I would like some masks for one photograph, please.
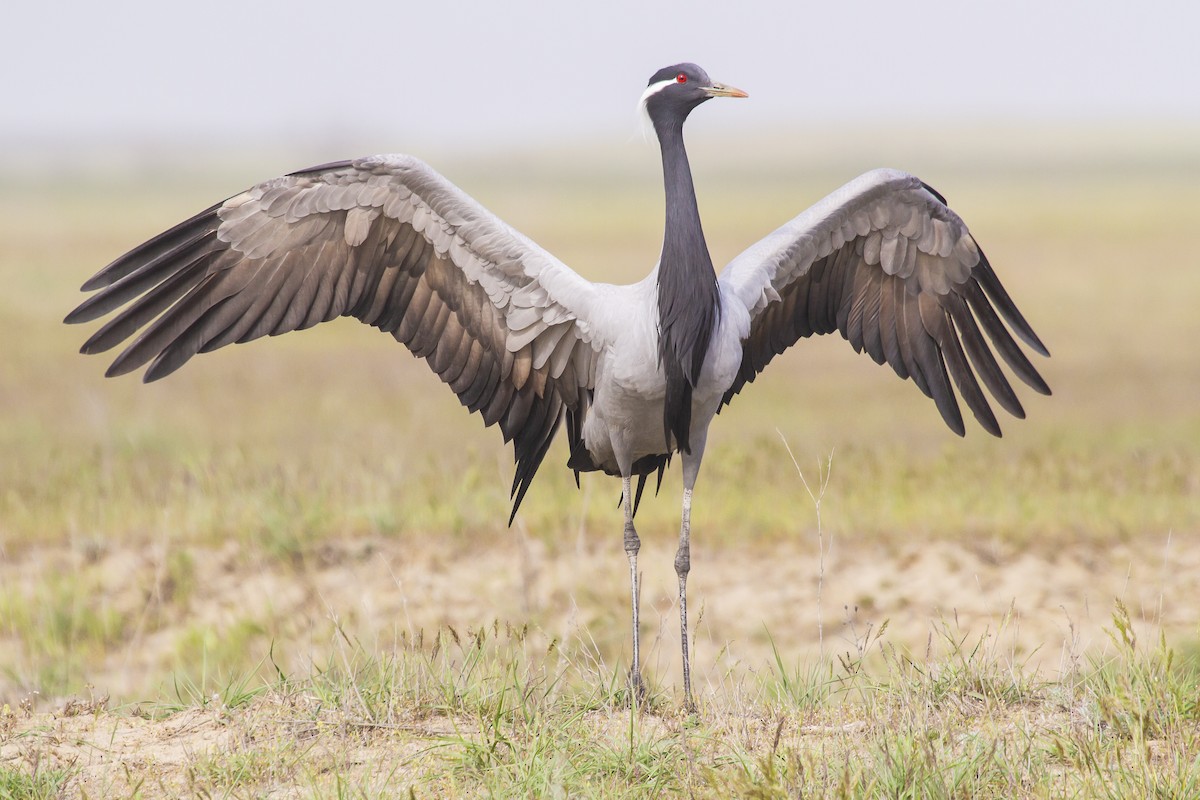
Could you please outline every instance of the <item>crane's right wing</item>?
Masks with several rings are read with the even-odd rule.
[[[1023,418],[1024,410],[996,360],[993,347],[1018,377],[1036,391],[1049,395],[1050,389],[1017,345],[1009,329],[1040,355],[1049,353],[1009,296],[962,220],[935,191],[910,174],[887,169],[871,171],[842,187],[737,256],[720,274],[722,289],[745,304],[751,319],[750,333],[743,343],[743,361],[737,377],[723,399],[727,403],[777,355],[803,337],[839,331],[859,353],[865,351],[879,364],[888,363],[901,378],[909,378],[934,401],[948,426],[961,436],[965,430],[951,379],[984,429],[998,437],[1001,430],[976,376],[1012,415]]]
[[[85,291],[100,290],[67,315],[68,324],[87,321],[120,310],[83,345],[82,353],[104,352],[137,335],[116,358],[106,374],[121,375],[151,362],[144,380],[164,378],[196,354],[349,315],[390,334],[424,359],[470,411],[481,413],[486,425],[499,424],[506,441],[513,440],[516,471],[512,492],[515,513],[559,425],[565,408],[582,410],[591,381],[599,335],[586,321],[596,295],[593,285],[503,222],[425,164],[408,156],[389,154],[320,166],[261,183],[164,232],[111,263],[82,286]]]

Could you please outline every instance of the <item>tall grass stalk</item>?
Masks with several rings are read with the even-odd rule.
[[[818,488],[815,493],[809,484],[786,438],[778,428],[776,430],[799,477],[814,506],[818,547],[818,580],[816,598],[816,606],[818,637],[821,656],[825,657],[822,601],[825,573],[825,559],[827,551],[825,544],[821,513],[821,506],[831,477],[834,452],[831,451],[824,465],[818,464]],[[831,534],[828,549],[832,551],[833,539]]]

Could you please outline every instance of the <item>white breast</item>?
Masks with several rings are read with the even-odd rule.
[[[645,281],[629,286],[603,287],[606,316],[603,323],[609,334],[609,344],[598,359],[593,404],[583,429],[585,444],[598,463],[609,462],[622,441],[630,448],[634,459],[664,451],[663,409],[665,394],[665,380],[658,358],[656,275],[652,274]],[[693,394],[693,430],[705,429],[714,415],[726,390],[731,386],[741,363],[742,351],[741,342],[749,333],[750,319],[744,304],[722,295],[721,323],[711,342],[705,365]]]

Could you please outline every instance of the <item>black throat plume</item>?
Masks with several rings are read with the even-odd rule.
[[[657,297],[659,316],[659,360],[666,377],[666,392],[664,410],[664,432],[669,452],[672,435],[681,452],[691,453],[690,434],[693,389],[698,382],[720,313],[718,284],[702,228],[691,174],[682,136],[682,118],[655,122],[663,159],[666,208],[666,221],[663,246],[658,273]]]

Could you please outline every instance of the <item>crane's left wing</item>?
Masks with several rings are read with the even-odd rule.
[[[803,337],[839,331],[859,353],[865,350],[878,364],[888,363],[901,378],[909,378],[934,401],[947,425],[961,436],[966,432],[951,380],[983,428],[999,437],[1000,429],[977,376],[1003,408],[1023,419],[1023,409],[993,353],[993,347],[1018,377],[1038,392],[1049,395],[1050,389],[1014,340],[1010,330],[1039,354],[1050,355],[1015,305],[961,219],[947,207],[943,197],[912,175],[894,170],[874,170],[850,182],[736,257],[718,276],[724,292],[740,298],[750,313],[751,323],[738,376],[724,398],[726,404],[777,355]]]
[[[122,375],[148,363],[145,380],[162,378],[199,353],[348,316],[393,335],[432,368],[466,406],[513,441],[517,467],[513,485],[514,514],[567,410],[576,421],[584,412],[596,351],[604,344],[593,325],[594,286],[505,223],[418,159],[402,155],[383,155],[315,167],[261,183],[164,232],[113,262],[83,285],[95,293],[67,316],[67,322],[83,322],[116,312],[82,347],[89,354],[124,345],[107,374]]]

